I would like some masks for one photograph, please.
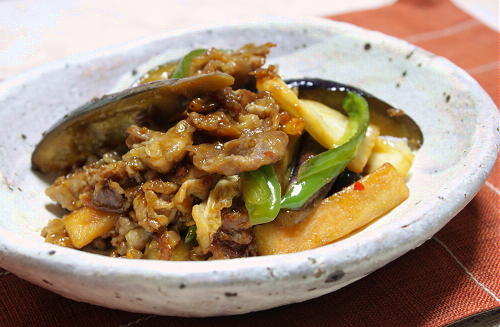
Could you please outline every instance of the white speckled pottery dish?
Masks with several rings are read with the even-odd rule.
[[[447,60],[431,54],[401,40],[346,24],[316,19],[299,20],[275,19],[246,24],[167,34],[154,39],[51,64],[0,84],[0,160],[0,266],[33,283],[75,300],[130,311],[183,316],[206,316],[239,314],[306,300],[334,291],[363,277],[426,241],[471,200],[487,177],[496,158],[499,140],[497,108],[475,80]],[[54,215],[50,200],[43,194],[47,182],[30,170],[30,156],[43,131],[68,112],[92,98],[109,92],[130,80],[132,72],[152,57],[161,54],[163,59],[174,59],[194,48],[214,46],[224,48],[234,48],[248,42],[262,43],[269,41],[278,43],[267,62],[278,64],[283,78],[313,77],[334,80],[363,89],[396,107],[404,109],[422,129],[425,143],[417,153],[409,182],[410,197],[393,211],[354,235],[324,247],[294,254],[205,262],[176,262],[115,259],[47,244],[39,234],[41,229]]]

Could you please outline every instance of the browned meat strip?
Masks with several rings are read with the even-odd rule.
[[[214,234],[213,242],[210,247],[210,251],[213,255],[208,259],[212,260],[221,259],[227,259],[243,257],[248,257],[257,255],[256,248],[252,231],[248,229],[249,230],[228,231],[221,229]]]
[[[156,180],[144,183],[141,188],[143,190],[133,199],[133,207],[135,214],[134,220],[148,232],[152,232],[156,231],[170,223],[177,213],[172,198],[179,187],[173,183]]]
[[[46,194],[53,200],[57,202],[64,208],[70,210],[75,210],[79,208],[83,205],[81,198],[86,192],[90,192],[97,183],[104,180],[109,179],[118,183],[123,187],[129,184],[138,183],[142,182],[142,166],[132,163],[127,163],[119,161],[103,165],[96,164],[85,166],[71,174],[57,178],[55,182],[46,190]]]
[[[127,130],[128,136],[126,140],[126,144],[128,148],[131,148],[136,144],[142,143],[148,140],[154,135],[153,131],[145,127],[140,127],[136,125],[131,125]]]
[[[241,87],[247,84],[252,77],[250,73],[264,65],[266,56],[267,56],[271,48],[275,46],[273,43],[266,43],[257,47],[253,44],[248,44],[237,50],[232,52],[229,52],[214,48],[210,49],[203,55],[193,59],[191,70],[193,74],[199,74],[215,72],[223,72],[233,76],[235,79],[235,87]]]
[[[76,210],[82,206],[81,202],[79,199],[80,195],[88,185],[87,175],[85,171],[81,170],[67,176],[62,176],[57,178],[53,184],[46,189],[45,194],[54,201],[58,203],[64,208],[70,210]]]
[[[196,98],[190,101],[187,106],[187,111],[192,112],[205,113],[214,111],[217,109],[222,109],[230,114],[234,115],[242,112],[247,105],[263,95],[262,94],[258,94],[248,90],[244,89],[233,90],[231,87],[227,87],[210,95]]]
[[[236,198],[233,202],[232,208],[224,208],[221,213],[222,224],[219,230],[214,234],[213,241],[210,247],[210,252],[212,253],[211,260],[218,259],[228,259],[242,257],[257,256],[253,233],[251,228],[252,226],[249,219],[248,213],[241,198]]]
[[[188,103],[187,107],[187,111],[202,113],[205,113],[213,111],[217,109],[219,105],[217,100],[213,97],[211,96],[208,96],[204,97],[199,97],[195,98]]]
[[[200,169],[212,173],[216,173],[228,176],[258,169],[262,166],[279,161],[284,155],[288,141],[288,137],[284,132],[278,131],[271,131],[258,134],[252,136],[244,137],[224,143],[206,144],[190,147],[193,154],[193,164]]]
[[[231,113],[236,114],[241,113],[248,104],[254,101],[258,98],[258,95],[255,93],[245,89],[233,90],[229,87],[225,88],[216,95],[218,102],[222,104],[224,109]]]
[[[222,220],[222,224],[221,228],[228,231],[233,231],[251,228],[251,224],[249,218],[248,213],[241,198],[239,198],[234,200],[234,205],[230,208],[226,208],[222,210],[221,214]]]
[[[202,115],[195,112],[188,113],[188,122],[199,130],[214,136],[232,139],[237,138],[242,134],[238,127],[237,123],[229,116],[223,112],[217,110],[217,112],[205,115]]]
[[[174,231],[169,231],[165,230],[158,238],[158,246],[160,253],[160,259],[167,260],[169,260],[173,254],[174,249],[178,245],[181,240],[179,234]]]
[[[268,94],[260,94],[259,98],[245,106],[245,114],[239,114],[240,128],[243,134],[247,136],[269,131],[278,130],[280,121],[279,112],[279,107],[273,98]],[[256,116],[259,122],[258,125],[254,123]]]
[[[280,127],[280,120],[279,107],[273,98],[268,93],[254,93],[245,89],[235,90],[227,88],[215,95],[194,100],[188,105],[188,121],[198,130],[215,137],[222,137],[226,139],[240,137],[240,135],[251,135],[267,131],[276,130]],[[218,111],[210,112],[210,109],[205,109],[205,102],[210,104]],[[145,133],[136,132],[140,137]],[[199,113],[207,113],[205,116]]]
[[[127,199],[125,192],[121,186],[117,183],[108,179],[106,180],[100,181],[96,184],[92,193],[91,200],[91,206],[97,209],[106,211],[110,212],[123,213],[127,211],[131,203]]]
[[[150,137],[142,143],[132,144],[132,149],[122,157],[126,161],[131,161],[138,159],[146,166],[161,173],[166,173],[170,171],[175,164],[183,159],[187,151],[186,147],[192,144],[192,136],[195,128],[183,119],[165,133],[152,131]]]
[[[168,174],[166,175],[165,179],[173,182],[179,185],[190,179],[196,179],[205,176],[209,175],[208,173],[197,168],[192,165],[193,164],[181,162],[179,165]]]
[[[42,229],[41,234],[45,239],[45,241],[54,244],[61,246],[72,248],[74,247],[69,237],[65,228],[64,221],[61,219],[56,218],[49,221],[47,225]]]

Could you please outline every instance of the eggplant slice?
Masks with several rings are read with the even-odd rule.
[[[58,122],[46,133],[35,149],[32,156],[32,169],[47,173],[64,173],[72,167],[83,163],[91,156],[99,156],[108,151],[123,146],[126,136],[126,129],[135,122],[137,114],[147,111],[154,111],[157,117],[166,124],[176,118],[184,111],[187,98],[206,94],[234,84],[234,77],[220,72],[179,79],[171,79],[153,82],[128,89],[93,100],[75,110]]]

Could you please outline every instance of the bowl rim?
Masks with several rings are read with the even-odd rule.
[[[0,265],[13,259],[21,263],[43,267],[52,271],[61,271],[85,264],[83,270],[86,274],[99,273],[106,267],[106,271],[131,276],[148,276],[152,278],[170,278],[176,281],[184,275],[196,276],[206,281],[206,272],[218,272],[219,278],[210,278],[214,286],[223,280],[222,275],[241,281],[248,281],[249,276],[259,279],[262,274],[234,274],[243,271],[269,271],[270,267],[285,271],[295,271],[299,273],[312,269],[309,264],[312,258],[329,267],[341,267],[345,270],[350,270],[361,262],[373,265],[379,262],[399,256],[421,244],[439,230],[471,200],[485,181],[495,162],[500,142],[500,136],[497,132],[499,124],[497,108],[491,99],[475,80],[465,72],[447,59],[437,56],[405,41],[376,31],[372,31],[347,23],[319,18],[295,18],[275,17],[241,23],[214,25],[171,31],[148,38],[74,56],[41,66],[13,78],[9,78],[0,83],[0,101],[8,94],[9,90],[43,74],[70,64],[75,65],[100,57],[116,54],[125,54],[130,49],[143,46],[166,38],[209,29],[238,28],[257,28],[263,24],[268,26],[286,23],[307,25],[313,28],[339,30],[361,35],[367,39],[386,42],[399,47],[408,53],[418,49],[417,56],[439,58],[431,64],[440,69],[454,74],[473,88],[472,92],[480,100],[479,113],[495,118],[480,122],[484,125],[478,132],[478,137],[482,142],[482,146],[471,161],[470,167],[482,167],[482,169],[467,168],[471,182],[466,183],[461,180],[450,181],[450,187],[441,195],[450,200],[437,207],[434,202],[422,203],[418,214],[410,214],[412,223],[404,228],[396,223],[387,225],[384,233],[369,233],[361,239],[351,242],[347,239],[318,248],[296,253],[225,260],[218,260],[215,265],[207,262],[178,262],[155,260],[120,260],[36,241],[23,239],[12,232],[0,227]],[[416,241],[413,231],[419,229],[424,240]],[[461,189],[466,186],[470,191],[465,199]],[[382,245],[374,248],[364,246],[376,242]],[[347,249],[349,254],[342,256]]]

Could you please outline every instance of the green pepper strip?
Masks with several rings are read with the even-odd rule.
[[[359,144],[363,141],[369,122],[369,108],[365,99],[361,96],[353,92],[349,92],[343,101],[342,105],[349,117],[349,122],[343,139],[348,141],[340,146],[324,152],[311,158],[299,169],[297,181],[288,191],[284,196],[281,202],[281,207],[288,209],[300,209],[307,201],[311,197],[325,185],[340,174],[354,157]]]
[[[185,237],[184,242],[186,244],[193,242],[196,238],[196,232],[197,228],[196,225],[193,225],[189,227]]]
[[[187,77],[190,75],[190,71],[192,60],[197,57],[203,54],[208,50],[204,49],[195,49],[190,52],[181,59],[172,75],[172,78],[182,78]]]
[[[280,210],[281,192],[281,187],[279,183],[275,172],[273,166],[267,165],[253,171],[246,172],[241,175],[242,179],[242,189],[243,197],[252,225],[267,223],[275,219]]]

